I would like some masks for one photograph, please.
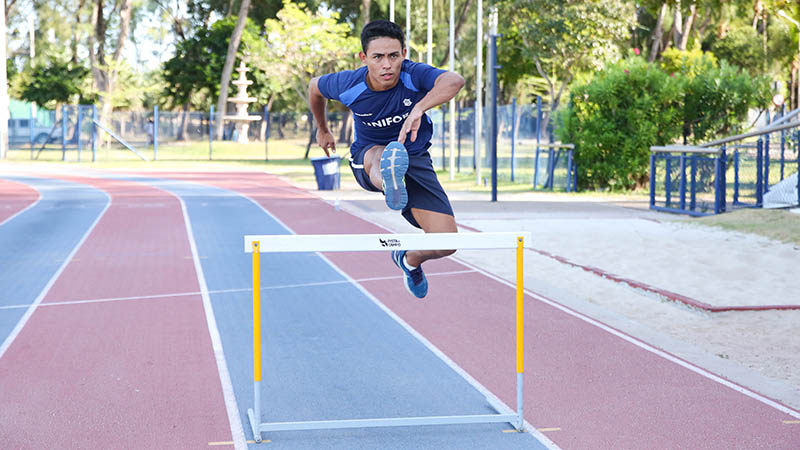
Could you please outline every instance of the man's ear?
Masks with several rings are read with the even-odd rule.
[[[404,59],[406,59],[407,52],[407,48],[403,48],[402,51],[403,60]]]
[[[363,64],[366,64],[367,57],[365,53],[362,51],[360,51],[359,54],[360,59]]]

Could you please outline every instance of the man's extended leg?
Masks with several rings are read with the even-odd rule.
[[[415,219],[422,229],[427,233],[457,232],[457,226],[454,217],[448,214],[414,208],[411,211]],[[412,266],[418,266],[424,262],[431,259],[436,259],[452,255],[456,250],[421,250],[419,251],[410,251],[406,253],[406,261]]]

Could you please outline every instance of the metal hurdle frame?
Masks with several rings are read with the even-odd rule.
[[[523,349],[523,250],[526,242],[530,242],[531,236],[529,232],[489,232],[485,233],[387,234],[349,235],[345,234],[323,235],[244,235],[244,248],[246,253],[252,253],[254,382],[254,407],[248,410],[248,418],[256,442],[261,442],[263,432],[280,431],[430,425],[475,424],[482,423],[509,423],[519,432],[524,432],[523,405],[523,376],[524,372]],[[355,419],[343,420],[323,420],[288,422],[261,422],[261,381],[262,377],[261,332],[261,288],[260,253],[301,252],[350,252],[406,250],[449,250],[475,249],[516,249],[516,360],[517,414],[495,414]]]

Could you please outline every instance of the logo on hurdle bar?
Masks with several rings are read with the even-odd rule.
[[[400,240],[396,239],[388,238],[390,239],[384,239],[378,238],[379,241],[382,247],[398,247],[402,246]]]

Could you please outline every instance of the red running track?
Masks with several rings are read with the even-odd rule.
[[[166,298],[158,295],[180,292],[199,292],[199,288],[179,201],[168,193],[132,182],[59,176],[70,181],[92,185],[109,193],[113,202],[0,361],[0,448],[75,448],[108,449],[135,448],[164,449],[208,448],[208,442],[232,440],[218,373],[200,294]],[[147,299],[56,305],[56,302],[116,298],[131,296],[155,296]]]
[[[4,223],[8,219],[28,207],[40,198],[39,192],[32,188],[24,184],[8,180],[0,179],[0,190],[3,194],[3,200],[0,204],[0,224]]]
[[[534,295],[526,296],[525,325],[526,333],[525,416],[535,427],[561,428],[546,435],[564,449],[777,449],[796,450],[800,448],[800,426],[783,423],[797,418],[709,378],[623,338],[621,333],[612,333]],[[429,296],[422,302],[409,296],[398,279],[362,282],[364,287],[511,407],[515,409],[514,291],[510,286],[479,273],[436,276],[437,273],[470,269],[453,259],[425,263],[431,286]],[[345,212],[339,212],[318,198],[265,174],[227,174],[184,175],[180,176],[241,192],[257,201],[298,234],[351,233],[380,233],[383,229]],[[399,275],[386,253],[332,253],[325,255],[354,279]]]

